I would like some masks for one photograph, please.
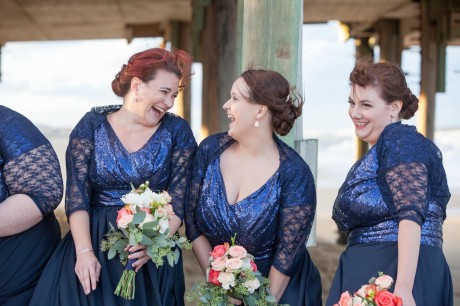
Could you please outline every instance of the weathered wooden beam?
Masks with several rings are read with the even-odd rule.
[[[368,59],[369,58],[374,59],[374,52],[373,48],[369,43],[369,38],[365,37],[363,38],[355,38],[355,56],[356,60]],[[355,136],[355,145],[356,143],[355,152],[355,156],[356,160],[360,159],[369,149],[369,144]]]
[[[380,61],[389,61],[394,62],[401,65],[402,45],[402,38],[400,28],[400,20],[396,19],[383,19],[378,22],[379,37],[380,57]]]
[[[242,70],[244,70],[250,65],[256,67],[275,70],[283,74],[290,83],[296,85],[298,89],[301,89],[300,77],[301,71],[299,63],[301,62],[301,54],[300,50],[303,6],[303,0],[244,0],[243,9],[243,31],[242,54]],[[297,124],[294,131],[282,139],[292,147],[296,139],[301,132],[301,128]]]
[[[430,17],[434,4],[431,0],[423,0],[421,3],[421,80],[419,101],[420,99],[417,121],[417,130],[431,140],[434,136],[434,121],[435,115],[437,74],[438,72],[437,66],[438,60],[438,46],[436,34],[437,30],[437,26],[436,19]]]

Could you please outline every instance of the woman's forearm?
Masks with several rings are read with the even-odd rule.
[[[30,228],[35,225],[43,219],[42,214],[36,205],[30,197],[24,194],[16,194],[9,197],[0,203],[0,237],[4,237],[14,235],[22,232]]]
[[[272,266],[269,273],[270,287],[271,294],[279,301],[283,295],[289,283],[290,279],[290,277],[282,273]]]
[[[201,235],[193,241],[193,249],[192,249],[197,260],[204,274],[205,274],[209,264],[208,262],[210,255],[209,253],[213,250],[209,242],[206,238],[205,236]]]
[[[395,284],[395,291],[405,291],[412,292],[418,261],[420,247],[421,227],[415,222],[408,220],[403,220],[399,223],[398,244],[398,257],[397,278]]]
[[[75,245],[75,249],[77,254],[84,250],[92,249],[92,244],[91,240],[90,231],[89,216],[87,211],[80,210],[75,212],[71,214],[69,218],[70,228]]]

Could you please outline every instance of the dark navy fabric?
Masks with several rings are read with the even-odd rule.
[[[25,231],[11,236],[0,237],[0,305],[28,305],[39,278],[50,256],[60,240],[60,228],[53,211],[60,203],[63,192],[62,177],[58,159],[50,143],[40,131],[24,116],[10,109],[0,105],[0,203],[15,194],[24,194],[30,197],[43,215],[43,220]]]
[[[122,207],[121,196],[128,193],[131,189],[130,184],[137,186],[146,181],[150,183],[149,187],[155,191],[167,190],[170,194],[174,211],[178,217],[183,218],[184,198],[190,165],[196,148],[196,143],[190,128],[186,121],[167,112],[157,130],[141,149],[131,153],[126,150],[107,121],[107,114],[118,110],[120,106],[99,107],[86,114],[71,133],[67,153],[67,175],[66,210],[68,215],[79,210],[88,211],[91,220],[90,231],[93,249],[102,267],[97,289],[86,296],[74,271],[76,259],[74,243],[71,233],[67,234],[50,260],[37,287],[31,305],[122,305],[179,306],[184,305],[184,280],[182,259],[172,268],[166,263],[159,268],[151,261],[144,265],[136,276],[136,291],[134,300],[128,301],[113,294],[124,269],[117,256],[111,260],[107,260],[107,252],[100,252],[100,243],[112,225],[116,224],[117,211]]]
[[[204,139],[198,149],[192,169],[189,197],[186,207],[186,226],[188,238],[192,241],[203,234],[213,246],[227,242],[236,234],[236,244],[245,247],[249,253],[255,256],[256,262],[264,266],[264,274],[268,276],[269,267],[273,266],[281,272],[291,277],[291,281],[282,301],[287,301],[288,296],[295,299],[289,299],[291,306],[302,305],[321,305],[321,282],[318,271],[308,256],[305,244],[309,236],[316,209],[316,197],[314,179],[308,166],[294,150],[274,136],[280,154],[280,166],[264,185],[247,197],[232,205],[228,204],[220,166],[220,155],[235,141],[226,133],[221,133]]]

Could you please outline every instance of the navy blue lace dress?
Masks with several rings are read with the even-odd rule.
[[[100,243],[109,229],[109,224],[115,225],[118,210],[123,206],[120,198],[130,191],[130,182],[136,186],[149,180],[151,190],[166,190],[170,193],[175,214],[183,219],[183,202],[190,165],[196,147],[196,143],[190,128],[186,121],[167,112],[157,130],[140,150],[130,153],[125,149],[107,120],[107,114],[118,110],[120,106],[96,108],[86,114],[71,133],[67,154],[67,172],[66,211],[68,215],[80,210],[88,211],[90,218],[90,231],[93,249],[101,265],[100,279],[96,290],[86,296],[74,271],[76,260],[74,243],[71,232],[66,235],[54,253],[44,271],[34,294],[31,305],[66,305],[99,306],[106,305],[183,306],[184,280],[182,259],[172,268],[166,263],[158,268],[151,260],[139,270],[136,276],[136,291],[134,300],[126,300],[113,294],[124,269],[117,256],[111,260],[107,260],[107,252],[100,252]]]
[[[4,106],[0,106],[0,159],[0,204],[9,197],[18,194],[24,194],[30,197],[38,207],[44,219],[34,226],[20,233],[10,236],[0,237],[0,305],[22,306],[28,305],[41,273],[53,251],[60,240],[60,228],[53,211],[59,204],[62,198],[63,190],[62,177],[58,159],[50,143],[36,127],[26,118],[20,114]]]
[[[442,227],[446,214],[446,207],[450,196],[440,150],[429,140],[417,132],[415,128],[398,122],[388,125],[381,134],[377,142],[351,169],[339,192],[333,208],[333,217],[339,229],[349,233],[347,249],[341,255],[339,264],[326,305],[330,306],[339,301],[340,295],[343,291],[355,292],[380,271],[397,279],[397,255],[398,225],[400,220],[412,220],[421,226],[421,242],[417,268],[413,290],[413,295],[418,306],[431,306],[436,305],[449,306],[453,305],[453,295],[450,271],[442,251]]]
[[[254,255],[257,266],[264,276],[268,276],[271,266],[292,278],[280,302],[296,306],[321,306],[321,282],[319,272],[311,260],[305,245],[310,232],[316,209],[316,196],[314,180],[308,166],[298,154],[276,137],[274,137],[280,154],[280,167],[262,187],[241,201],[231,205],[227,201],[224,183],[220,169],[220,156],[234,141],[226,132],[209,137],[202,142],[197,152],[193,166],[189,195],[186,210],[186,228],[188,238],[192,241],[203,234],[208,240],[212,247],[230,241],[236,232],[236,244],[245,247],[250,254]]]

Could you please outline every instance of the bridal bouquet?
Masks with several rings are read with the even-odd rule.
[[[157,194],[148,188],[149,182],[145,183],[140,185],[137,189],[131,184],[132,191],[121,198],[125,205],[119,212],[116,220],[117,230],[110,224],[111,229],[105,236],[101,243],[101,251],[108,251],[108,259],[113,259],[118,253],[120,261],[125,268],[114,294],[133,300],[135,292],[135,272],[132,266],[135,260],[128,260],[129,253],[124,249],[129,245],[133,246],[140,244],[145,245],[147,253],[158,267],[164,264],[164,258],[166,258],[171,267],[178,262],[180,254],[178,248],[191,249],[191,244],[185,237],[179,237],[177,233],[171,236],[169,226],[169,219],[174,213],[170,203],[172,199],[166,191]]]
[[[195,286],[192,291],[186,294],[186,300],[190,302],[197,301],[197,305],[224,306],[228,305],[228,298],[231,297],[242,301],[243,305],[256,306],[262,306],[277,305],[276,300],[270,293],[268,288],[269,280],[263,276],[258,270],[252,255],[248,254],[245,248],[234,244],[235,237],[232,237],[232,247],[227,243],[215,246],[212,252],[210,252],[209,267],[206,274],[206,282]]]
[[[353,296],[347,291],[342,294],[340,300],[337,304],[334,304],[334,306],[402,306],[402,299],[387,290],[392,286],[393,282],[392,277],[385,275],[381,272],[379,272],[379,277],[376,278],[374,277],[370,279],[368,284],[361,287]]]

